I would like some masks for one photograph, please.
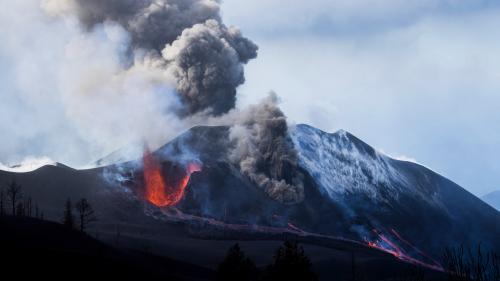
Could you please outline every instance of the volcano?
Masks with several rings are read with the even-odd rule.
[[[45,213],[46,218],[59,222],[66,198],[78,199],[85,197],[93,204],[99,219],[92,230],[103,241],[117,243],[126,248],[147,248],[157,254],[208,267],[215,267],[229,245],[236,240],[246,242],[242,244],[256,261],[262,265],[268,262],[262,252],[271,254],[277,240],[294,239],[301,241],[314,256],[311,260],[318,270],[330,271],[332,261],[348,263],[352,253],[363,257],[365,268],[380,268],[380,261],[409,263],[439,270],[439,258],[444,248],[463,244],[472,245],[479,243],[486,248],[500,252],[500,213],[453,182],[423,166],[410,162],[395,160],[379,152],[346,131],[327,133],[307,125],[298,125],[291,128],[289,136],[298,154],[298,166],[286,174],[300,173],[304,175],[304,200],[295,204],[283,204],[273,199],[241,173],[239,168],[229,161],[231,146],[228,127],[194,127],[157,150],[140,159],[87,170],[76,170],[62,165],[46,166],[29,173],[0,172],[0,183],[16,180]],[[121,241],[116,242],[117,231]]]

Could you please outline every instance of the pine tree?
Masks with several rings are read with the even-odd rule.
[[[25,202],[26,214],[29,217],[33,216],[32,215],[32,201],[31,197],[28,197],[27,201]]]
[[[5,194],[3,189],[1,189],[0,192],[0,216],[6,215],[5,214]]]
[[[225,258],[219,266],[217,270],[217,281],[234,281],[232,280],[246,281],[257,280],[258,273],[257,269],[252,261],[248,259],[240,248],[238,244],[236,244],[229,249]]]
[[[23,195],[22,193],[21,186],[14,181],[12,181],[8,186],[6,192],[11,204],[12,212],[13,215],[16,215],[16,206],[19,200],[21,200]]]
[[[274,258],[274,263],[268,267],[265,273],[264,280],[281,281],[316,281],[317,277],[311,268],[311,263],[309,259],[305,254],[303,248],[299,246],[296,242],[292,242],[286,241],[277,251]]]
[[[63,217],[63,225],[71,229],[74,229],[75,227],[74,217],[72,209],[72,204],[70,198],[68,198],[65,204],[65,207]]]
[[[77,202],[75,206],[78,213],[80,231],[84,232],[91,223],[97,221],[94,210],[90,204],[87,200],[87,199],[83,198]]]
[[[16,206],[16,210],[15,214],[18,216],[25,216],[25,207],[23,203],[21,202],[19,202]]]

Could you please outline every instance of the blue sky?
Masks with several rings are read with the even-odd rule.
[[[245,34],[260,46],[259,58],[251,62],[246,69],[247,83],[240,88],[239,105],[251,104],[273,90],[282,98],[282,106],[292,122],[311,124],[327,131],[346,129],[380,150],[396,158],[412,159],[444,175],[479,196],[496,189],[500,189],[500,129],[500,27],[500,5],[498,1],[444,0],[353,0],[349,1],[329,0],[290,1],[272,0],[225,0],[222,8],[226,24],[239,26]]]

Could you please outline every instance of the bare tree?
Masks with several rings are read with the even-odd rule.
[[[25,216],[25,205],[21,202],[19,202],[16,206],[16,215],[19,216]]]
[[[0,191],[0,216],[3,216],[5,213],[5,195],[3,187]]]
[[[26,216],[31,217],[32,215],[32,199],[33,198],[29,197],[28,198],[26,201],[24,205],[25,205],[26,211]]]
[[[463,246],[456,248],[450,248],[446,249],[443,258],[445,267],[448,274],[448,279],[451,281],[496,281],[500,280],[500,257],[494,252],[483,251],[480,244],[474,249],[470,247],[466,248]]]
[[[71,229],[73,229],[75,228],[74,217],[72,209],[72,203],[70,199],[71,198],[68,198],[65,204],[65,207],[63,217],[63,225]]]
[[[16,213],[16,206],[19,200],[21,200],[23,196],[21,188],[21,185],[17,184],[14,180],[7,186],[7,190],[6,192],[11,204],[12,208],[12,214],[15,215]]]
[[[115,227],[115,244],[118,248],[119,247],[121,235],[121,230],[120,225],[117,224]]]
[[[80,231],[85,232],[86,228],[92,223],[96,221],[97,221],[97,219],[95,215],[95,212],[89,202],[84,198],[78,201],[75,206],[78,213],[79,220],[80,226]]]

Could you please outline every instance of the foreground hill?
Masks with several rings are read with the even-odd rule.
[[[68,229],[60,224],[31,218],[4,216],[0,218],[0,238],[2,249],[2,274],[11,276],[11,274],[25,277],[48,278],[52,280],[65,280],[73,278],[110,278],[124,280],[151,280],[155,279],[192,281],[215,280],[214,271],[201,267],[125,247],[116,247],[117,241],[110,242],[111,246],[78,231]],[[320,280],[342,280],[355,274],[359,277],[369,276],[374,280],[384,280],[391,277],[416,273],[415,267],[404,263],[382,252],[360,247],[353,247],[347,244],[337,249],[304,244],[304,248],[313,262],[313,270],[320,275]],[[223,252],[237,241],[261,269],[271,262],[272,254],[282,242],[277,240],[219,241],[190,238],[185,240],[180,237],[168,236],[175,240],[170,246],[159,242],[155,243],[167,248],[176,243],[178,254],[165,253],[183,258],[190,255],[192,260],[214,268],[223,257]],[[437,280],[442,274],[424,268],[418,272],[427,276],[431,280]],[[133,245],[130,240],[141,240],[140,236],[134,238],[126,234],[119,242],[123,245]],[[189,248],[198,248],[193,251]]]
[[[65,279],[82,278],[111,277],[124,280],[160,278],[166,280],[213,280],[214,275],[212,271],[199,267],[169,259],[137,251],[119,250],[96,240],[85,234],[74,230],[70,230],[59,224],[30,218],[3,216],[0,220],[0,233],[2,264],[2,274],[11,276],[17,274],[24,277],[33,276],[37,278]]]

